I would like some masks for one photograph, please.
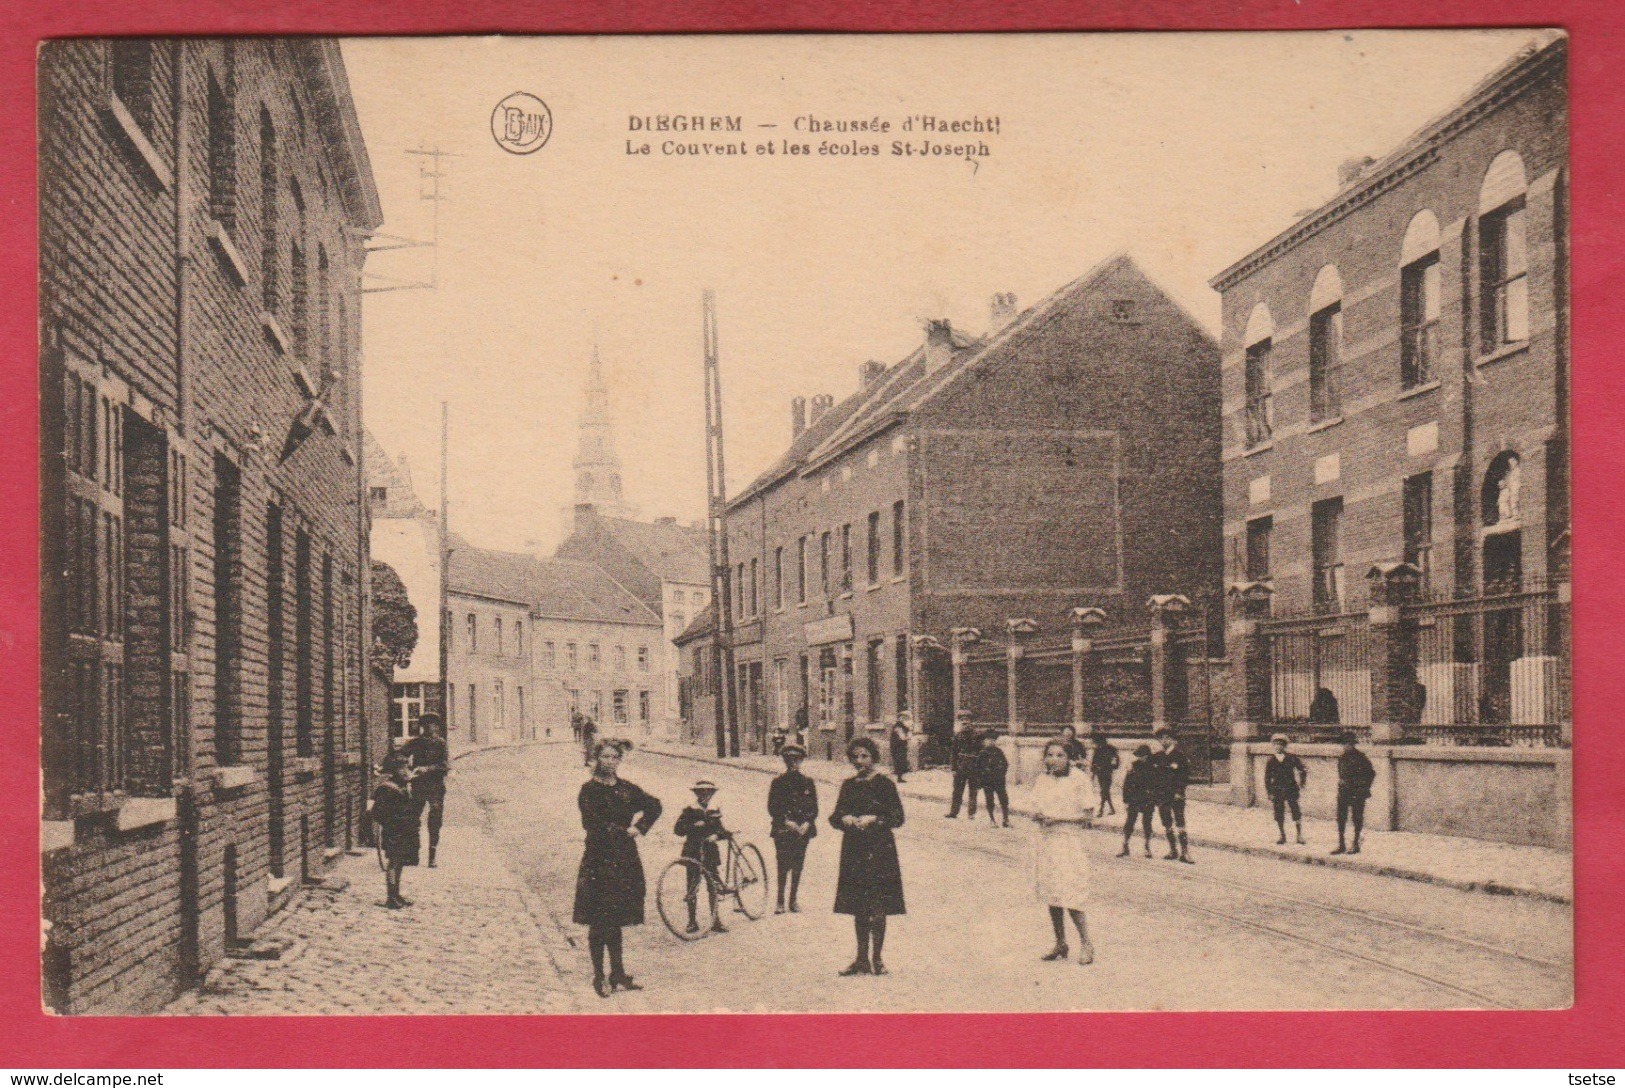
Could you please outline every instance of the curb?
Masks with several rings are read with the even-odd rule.
[[[1475,893],[1523,898],[1573,907],[1572,894],[1564,895],[1533,888],[1506,885],[1493,881],[1460,880],[1393,865],[1353,861],[1340,857],[1279,852],[1268,847],[1217,840],[1189,833],[1189,842],[1193,846],[1292,863],[1312,865],[1410,881]],[[708,756],[645,746],[642,750],[647,753],[715,765],[720,765],[767,775],[776,774],[775,770]],[[898,789],[901,795],[917,800],[943,802],[943,798],[911,789],[905,784]],[[1026,817],[1032,814],[1020,805],[1012,805],[1012,812]],[[1118,834],[1117,828],[1095,827],[1096,832]]]

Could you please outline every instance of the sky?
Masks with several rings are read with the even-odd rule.
[[[357,39],[342,48],[390,236],[439,244],[373,253],[367,287],[433,280],[433,290],[375,291],[364,302],[364,415],[388,452],[407,458],[420,499],[439,505],[439,403],[449,403],[451,528],[482,547],[552,551],[573,492],[572,462],[588,364],[596,343],[605,365],[627,498],[647,517],[703,518],[705,503],[701,291],[716,290],[729,491],[738,492],[788,446],[792,397],[854,392],[865,360],[897,361],[922,340],[924,321],[940,317],[973,334],[985,332],[995,292],[1030,306],[1122,251],[1216,334],[1220,302],[1206,281],[1335,194],[1338,163],[1362,155],[1380,158],[1530,41],[1531,31],[1294,32],[1290,33]],[[492,136],[493,109],[515,91],[540,97],[551,113],[552,134],[537,152],[513,155]],[[738,118],[738,131],[650,131],[663,116]],[[806,120],[890,123],[890,131],[805,133]],[[679,155],[666,144],[744,144],[746,155]],[[922,133],[923,118],[980,123],[997,132]],[[408,150],[441,148],[439,202],[426,201],[431,160]],[[818,153],[823,142],[876,147],[875,155]],[[927,140],[959,152],[893,155],[894,141],[919,149]]]

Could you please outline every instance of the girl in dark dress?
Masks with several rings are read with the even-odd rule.
[[[622,926],[643,924],[646,884],[636,839],[647,834],[662,814],[660,801],[630,782],[617,778],[623,748],[613,741],[603,740],[594,745],[594,774],[581,788],[577,801],[586,835],[585,848],[577,879],[573,911],[574,923],[588,926],[588,940],[593,963],[595,992],[606,999],[615,989],[642,990],[625,971],[622,956]],[[610,970],[606,978],[604,959],[607,950]]]
[[[882,957],[888,915],[905,913],[901,872],[893,831],[904,824],[904,810],[894,782],[873,770],[879,755],[877,744],[865,736],[851,741],[846,752],[857,773],[843,782],[829,822],[843,834],[837,891],[834,912],[853,915],[858,952],[853,963],[839,973],[844,976],[887,973]]]
[[[386,899],[383,905],[391,909],[399,909],[412,903],[401,895],[401,884],[404,867],[419,865],[420,845],[419,829],[421,806],[411,795],[409,788],[409,768],[407,759],[398,752],[391,752],[383,761],[379,771],[384,777],[373,793],[371,813],[386,863]]]

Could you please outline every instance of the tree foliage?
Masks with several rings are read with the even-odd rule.
[[[386,563],[374,559],[371,564],[372,604],[373,608],[371,658],[373,668],[387,676],[392,674],[392,668],[405,668],[409,663],[419,638],[416,609],[409,599],[405,586],[394,569]]]

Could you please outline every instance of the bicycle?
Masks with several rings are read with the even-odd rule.
[[[769,889],[767,871],[762,854],[754,844],[743,842],[729,833],[718,842],[723,851],[719,870],[707,866],[697,859],[684,857],[676,859],[664,868],[657,883],[656,904],[662,919],[673,935],[684,941],[697,941],[713,931],[719,901],[732,897],[737,911],[756,921],[766,915]],[[700,893],[702,883],[707,891],[702,901]]]

